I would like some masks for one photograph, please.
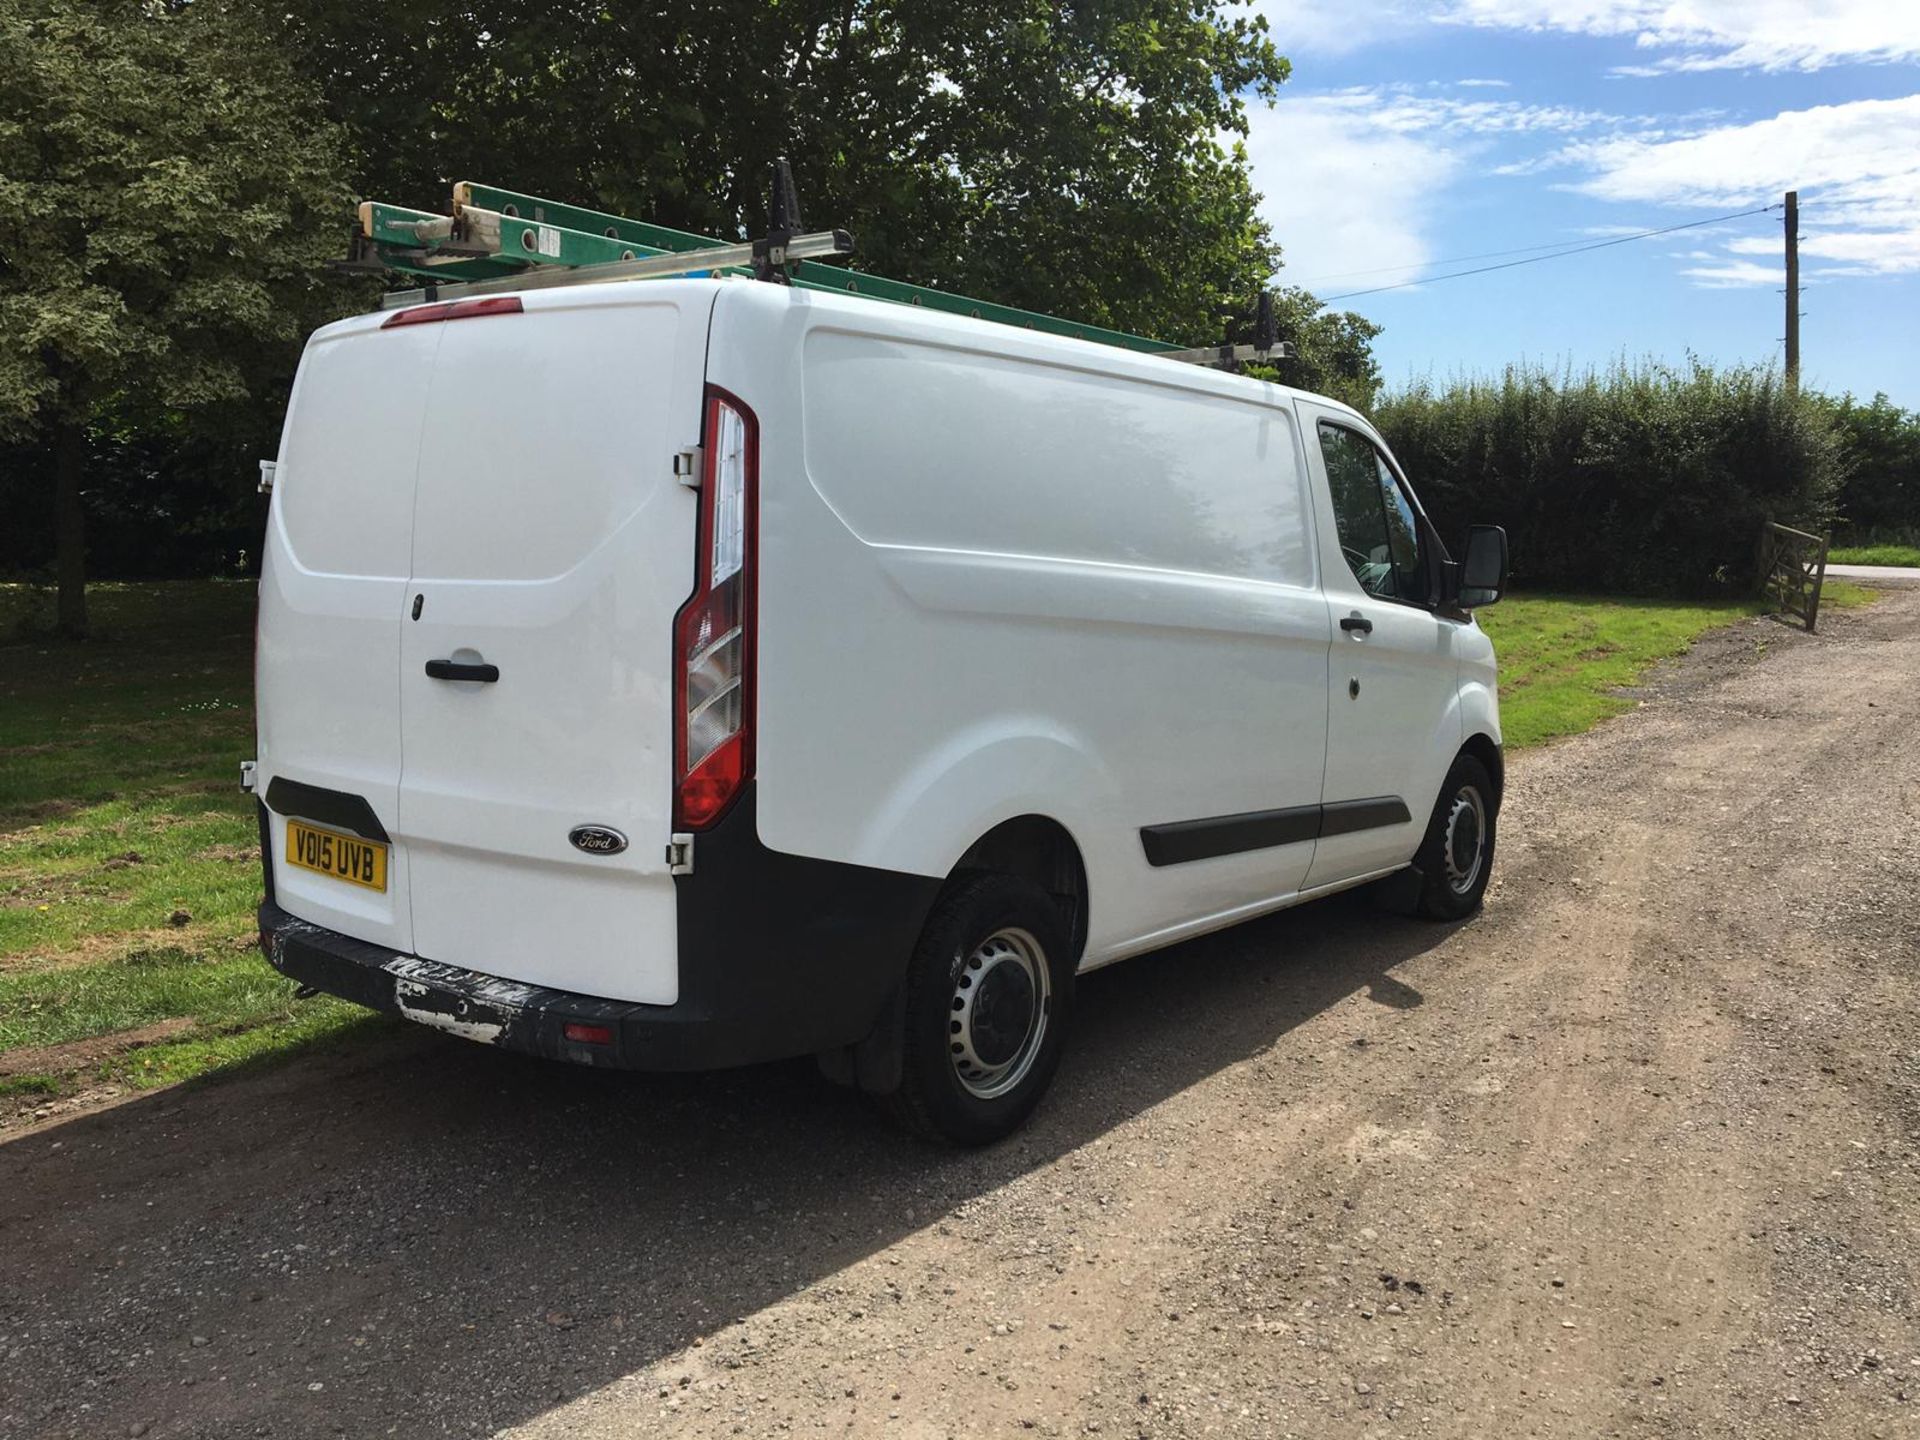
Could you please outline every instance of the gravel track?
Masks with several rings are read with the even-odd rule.
[[[1630,715],[1511,764],[1496,883],[1482,917],[1451,930],[1379,914],[1355,896],[1307,907],[1090,976],[1056,1092],[1024,1135],[984,1154],[938,1152],[898,1138],[801,1064],[709,1077],[599,1077],[411,1031],[46,1123],[0,1142],[0,1436],[745,1435],[1920,1436],[1920,591],[1893,591],[1866,612],[1826,616],[1818,638],[1758,620],[1717,633],[1655,679]]]

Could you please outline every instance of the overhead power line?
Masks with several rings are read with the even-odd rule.
[[[1427,270],[1443,266],[1468,263],[1472,261],[1571,249],[1589,244],[1590,239],[1551,242],[1490,252],[1482,252],[1430,261],[1327,274],[1291,283],[1306,288],[1336,280],[1349,279],[1388,273],[1401,273],[1414,270]]]
[[[1584,253],[1687,230],[1765,214],[1780,209],[1780,205],[1774,204],[1714,217],[1613,237],[1603,240],[1496,264],[1455,271],[1322,297],[1322,302],[1327,304],[1352,298],[1503,270]]]

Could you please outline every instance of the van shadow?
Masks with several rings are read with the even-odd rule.
[[[864,1257],[1091,1140],[1223,1068],[1281,1045],[1302,1022],[1357,992],[1397,1009],[1423,1002],[1391,969],[1445,940],[1448,929],[1383,914],[1360,898],[1342,895],[1084,977],[1073,1043],[1052,1094],[1024,1133],[986,1152],[949,1152],[905,1139],[801,1062],[707,1076],[609,1075],[529,1061],[413,1029],[221,1081],[153,1095],[0,1145],[0,1328],[21,1349],[0,1372],[0,1430],[31,1415],[35,1434],[190,1434],[459,1433],[516,1423],[635,1371]]]

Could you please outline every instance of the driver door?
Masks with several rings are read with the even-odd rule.
[[[1432,605],[1439,558],[1415,499],[1376,435],[1352,414],[1302,401],[1298,403],[1314,487],[1322,572],[1333,632],[1328,675],[1328,736],[1321,829],[1307,883],[1312,888],[1404,864],[1416,851],[1442,781],[1459,745],[1457,623],[1436,613]]]

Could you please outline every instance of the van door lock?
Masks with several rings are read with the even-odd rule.
[[[679,875],[694,873],[694,835],[678,832],[671,835],[665,851],[665,859],[670,874]]]

